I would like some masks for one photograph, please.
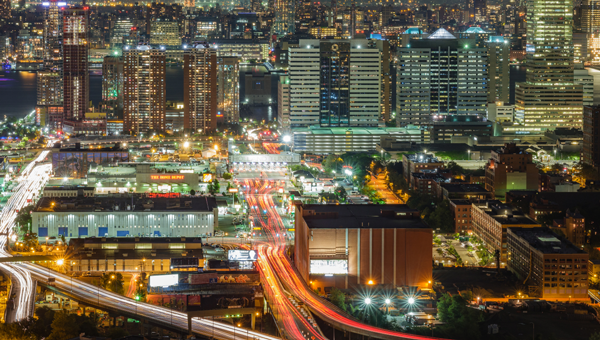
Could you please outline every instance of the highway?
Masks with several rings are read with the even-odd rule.
[[[270,235],[270,246],[265,250],[259,245],[259,254],[262,259],[266,259],[272,272],[278,277],[278,282],[282,282],[284,286],[282,290],[284,290],[306,304],[312,312],[328,323],[333,325],[337,328],[353,333],[381,339],[408,339],[412,340],[439,339],[435,338],[387,330],[361,323],[332,304],[315,294],[301,277],[285,253],[285,230],[282,218],[276,208],[277,204],[273,202],[272,195],[276,190],[276,186],[267,184],[257,185],[261,181],[245,181],[248,204],[253,207],[252,212],[255,220],[261,221],[264,231]]]

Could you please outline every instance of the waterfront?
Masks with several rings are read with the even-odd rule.
[[[27,71],[10,71],[6,72],[0,72],[0,98],[2,98],[2,105],[0,111],[0,118],[5,115],[9,116],[22,117],[34,110],[36,103],[36,73]],[[166,100],[171,101],[183,101],[183,67],[167,67],[166,74],[166,81],[168,85],[166,88]],[[102,75],[90,75],[90,100],[95,107],[100,103],[102,94]]]

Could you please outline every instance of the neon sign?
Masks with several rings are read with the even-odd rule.
[[[150,178],[152,180],[184,180],[185,176],[183,175],[151,175]]]

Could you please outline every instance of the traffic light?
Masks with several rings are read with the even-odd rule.
[[[136,295],[135,298],[136,301],[139,301],[140,300],[140,296],[138,295]]]

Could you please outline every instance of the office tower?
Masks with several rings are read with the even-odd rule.
[[[582,120],[582,87],[573,83],[574,71],[574,55],[572,39],[572,0],[563,0],[551,2],[543,0],[529,0],[527,10],[527,43],[526,82],[516,83],[515,88],[515,117],[520,126],[516,129],[527,132],[540,132],[548,130],[553,130],[559,127],[568,127],[581,128]]]
[[[425,39],[414,39],[405,47],[399,48],[397,52],[397,99],[396,103],[397,123],[403,126],[410,124],[422,125],[429,124],[435,115],[473,115],[485,116],[487,103],[488,89],[487,81],[488,77],[488,61],[486,48],[474,48],[471,40],[460,40],[441,27]]]
[[[282,130],[287,131],[290,126],[290,79],[288,75],[283,75],[279,77],[278,88],[278,97],[277,101],[278,105],[278,115],[277,122],[278,120],[278,125]]]
[[[216,118],[217,116],[217,53],[216,49],[203,44],[199,44],[185,50],[184,55],[184,95],[185,127],[193,132],[200,132],[215,131],[217,124]]]
[[[581,28],[582,32],[587,33],[592,33],[597,34],[600,29],[600,0],[583,0],[581,4]]]
[[[289,34],[293,34],[295,31],[295,0],[274,0],[275,2],[274,7],[275,5],[275,15],[274,22],[272,28],[272,34],[282,36]]]
[[[380,52],[381,58],[381,66],[380,70],[381,84],[381,119],[384,123],[390,121],[392,108],[392,73],[390,49],[389,41],[385,40],[374,40],[375,43]]]
[[[88,52],[89,45],[88,36],[88,16],[89,6],[67,8],[63,12],[63,87],[64,98],[63,100],[64,110],[64,119],[77,121],[84,119],[89,103],[89,85]]]
[[[122,57],[116,57],[108,56],[103,59],[102,78],[102,103],[103,111],[107,112],[107,116],[111,118],[121,118],[123,111],[123,81],[124,63]]]
[[[123,52],[123,107],[124,131],[130,134],[138,134],[165,130],[165,104],[166,86],[165,82],[166,62],[166,55],[164,50],[154,49],[146,45],[132,49],[126,48]]]
[[[44,13],[44,68],[50,73],[58,76],[56,87],[58,96],[56,99],[57,105],[62,105],[63,101],[63,69],[62,65],[63,61],[62,50],[63,25],[62,10],[63,3],[59,3],[55,0],[43,4],[45,8]],[[45,95],[38,93],[38,98]],[[40,88],[38,85],[38,91]]]
[[[0,22],[8,22],[11,18],[11,1],[9,0],[0,0]]]
[[[508,103],[510,95],[509,79],[510,75],[509,61],[510,55],[510,43],[501,36],[491,36],[487,44],[489,68],[488,101],[490,103],[498,101]]]
[[[217,57],[217,64],[217,117],[222,118],[225,123],[235,124],[239,123],[239,58],[235,57]]]
[[[487,23],[487,4],[486,0],[475,0],[473,1],[474,17],[474,21],[476,22]]]
[[[585,106],[583,112],[583,133],[582,156],[582,162],[598,169],[600,169],[600,106]]]
[[[150,44],[163,47],[172,46],[181,46],[181,38],[179,28],[179,23],[174,21],[161,21],[160,19],[151,22]]]
[[[308,40],[300,40],[299,48],[291,48],[289,69],[290,85],[290,124],[292,128],[319,125],[323,127],[357,127],[378,126],[381,119],[381,54],[376,41],[363,39],[339,40]]]
[[[121,48],[124,44],[124,38],[128,36],[133,28],[133,24],[131,20],[126,18],[117,19],[112,29],[110,38],[111,46],[114,48]]]

